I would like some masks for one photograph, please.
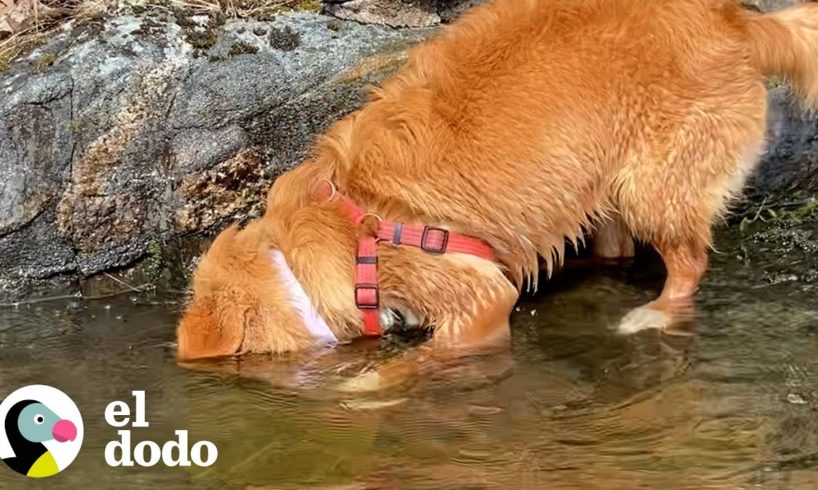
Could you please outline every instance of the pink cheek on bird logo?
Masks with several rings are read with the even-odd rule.
[[[77,435],[77,428],[70,420],[59,420],[54,426],[51,433],[56,441],[60,442],[74,441]]]

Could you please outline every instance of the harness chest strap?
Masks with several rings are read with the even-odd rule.
[[[377,336],[381,334],[379,303],[379,290],[377,280],[377,248],[378,240],[374,237],[366,235],[359,236],[356,260],[355,293],[355,299],[357,307],[362,312],[363,320],[363,333],[367,336]]]
[[[355,294],[356,304],[363,316],[363,334],[369,336],[381,335],[379,290],[377,275],[378,256],[377,251],[378,243],[383,242],[396,246],[407,245],[435,254],[460,253],[472,255],[488,260],[495,261],[495,255],[490,245],[478,238],[457,233],[441,228],[429,226],[412,226],[397,222],[385,221],[376,215],[364,212],[357,204],[345,195],[337,191],[335,186],[331,182],[322,180],[329,188],[330,193],[326,200],[331,201],[337,197],[341,202],[350,220],[358,226],[368,217],[375,217],[379,222],[374,234],[361,233],[359,237],[356,258]]]

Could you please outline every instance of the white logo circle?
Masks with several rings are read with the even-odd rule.
[[[0,457],[7,466],[17,472],[32,478],[41,478],[55,475],[69,466],[78,455],[83,441],[84,429],[81,415],[75,403],[62,391],[46,385],[29,385],[13,392],[0,403]]]

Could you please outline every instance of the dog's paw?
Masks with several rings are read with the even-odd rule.
[[[651,307],[651,305],[647,305],[636,308],[623,317],[617,329],[620,334],[633,334],[644,330],[653,329],[664,330],[669,329],[673,322],[673,318],[670,313]]]
[[[379,310],[380,324],[381,328],[385,331],[389,331],[397,325],[398,325],[400,321],[400,317],[398,316],[397,312],[392,309],[388,308],[382,308]]]
[[[421,320],[419,315],[413,311],[407,308],[383,308],[379,311],[381,326],[385,332],[395,328],[417,328],[421,325]]]

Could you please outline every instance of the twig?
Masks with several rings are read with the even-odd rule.
[[[72,295],[65,295],[37,298],[10,303],[0,303],[0,307],[6,308],[10,308],[17,307],[23,305],[35,304],[40,303],[60,300],[71,299],[78,299],[83,297],[80,291]]]
[[[761,204],[760,205],[758,210],[751,222],[755,222],[760,216],[760,215],[763,210],[769,196],[765,196]]]
[[[136,288],[125,282],[108,273],[104,273],[105,276],[114,281],[126,287],[135,292],[140,292],[142,291],[136,289]]]
[[[88,296],[84,295],[80,292],[78,292],[72,295],[62,295],[38,298],[9,303],[0,303],[0,308],[16,308],[20,306],[70,299],[78,299],[87,301],[105,299],[121,295],[128,292],[134,292],[141,293],[153,289],[153,285],[149,284],[144,284],[144,285],[127,290],[120,291],[108,294]]]
[[[785,202],[778,205],[777,207],[783,208],[787,208],[798,207],[809,204],[815,202],[816,198],[814,197],[809,197],[801,199],[798,200]]]

